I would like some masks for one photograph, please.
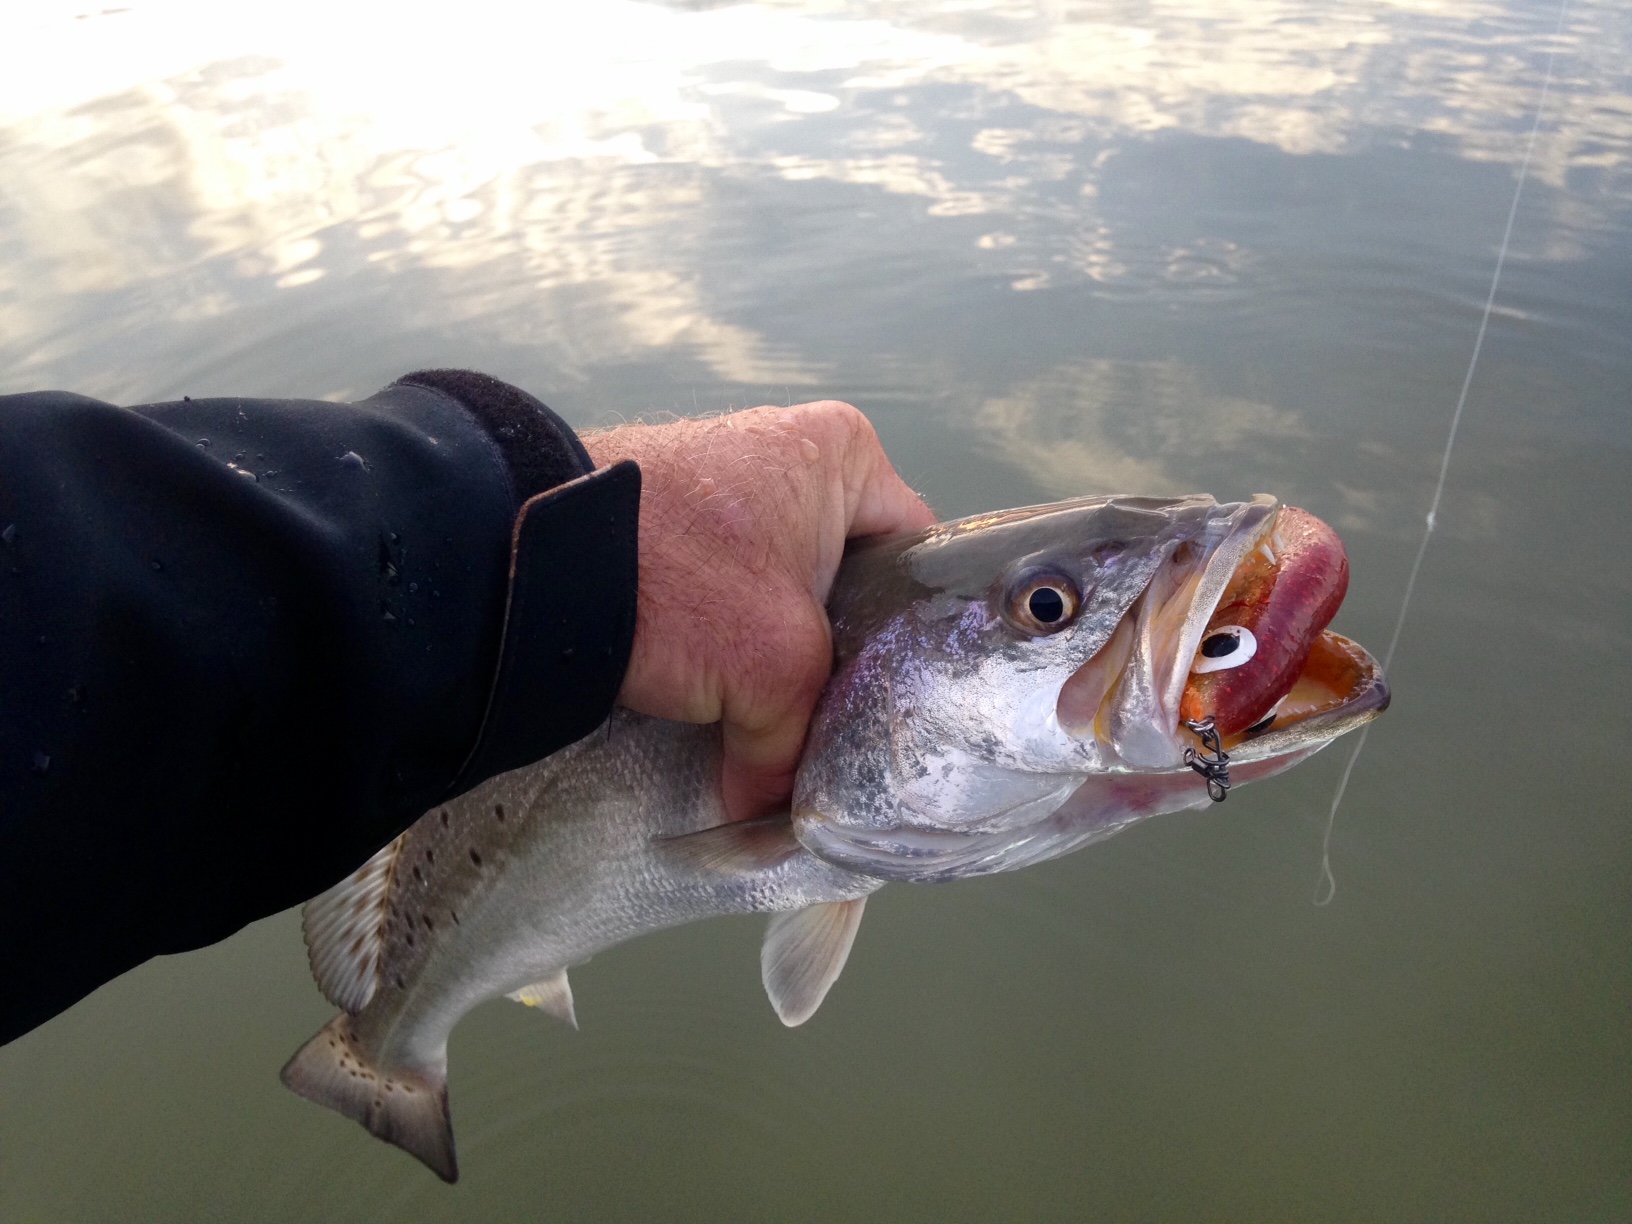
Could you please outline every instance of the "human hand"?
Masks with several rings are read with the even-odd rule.
[[[632,656],[618,700],[635,711],[685,722],[723,722],[725,806],[731,819],[752,819],[788,799],[811,713],[831,669],[831,640],[824,604],[848,538],[916,530],[932,524],[935,516],[895,473],[866,417],[847,403],[824,401],[783,408],[762,407],[708,419],[619,427],[581,437],[597,467],[632,458],[642,467],[637,620]]]

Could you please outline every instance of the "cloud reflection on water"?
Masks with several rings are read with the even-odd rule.
[[[930,225],[986,217],[975,237],[947,230],[975,270],[1024,291],[1075,285],[1112,294],[1165,293],[1191,302],[1249,284],[1256,253],[1239,239],[1199,228],[1158,242],[1106,207],[1101,195],[1127,149],[1165,133],[1251,142],[1293,157],[1431,140],[1463,159],[1512,161],[1533,100],[1541,46],[1533,14],[1486,0],[1406,0],[1371,6],[1316,6],[1308,0],[1178,0],[1154,4],[768,3],[757,5],[467,3],[455,23],[390,6],[299,3],[261,11],[174,0],[81,20],[71,4],[45,10],[7,40],[0,73],[0,325],[9,366],[48,379],[96,330],[83,317],[125,294],[128,326],[185,323],[338,275],[375,282],[423,271],[437,288],[417,321],[478,320],[493,337],[537,346],[569,373],[686,350],[725,383],[814,386],[824,364],[768,336],[744,307],[711,289],[702,251],[730,216],[720,198],[740,182],[830,185],[919,202]],[[1626,187],[1632,133],[1625,20],[1581,6],[1533,175],[1560,184],[1568,174],[1600,187],[1575,192],[1545,254],[1579,258],[1568,232],[1603,223],[1594,201]],[[752,303],[772,286],[760,283],[736,295]]]

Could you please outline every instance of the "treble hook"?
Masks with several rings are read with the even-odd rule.
[[[1194,748],[1186,748],[1183,758],[1185,764],[1205,779],[1209,798],[1214,802],[1224,802],[1230,787],[1228,768],[1230,757],[1223,751],[1213,716],[1209,715],[1197,720],[1184,720],[1183,725],[1197,735],[1203,747],[1199,752]]]

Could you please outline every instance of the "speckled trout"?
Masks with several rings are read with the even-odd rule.
[[[1282,771],[1384,710],[1389,697],[1379,666],[1360,646],[1326,629],[1348,586],[1347,558],[1333,531],[1311,515],[1264,496],[1223,505],[1206,496],[1089,498],[970,517],[906,536],[852,543],[828,600],[836,666],[814,716],[788,812],[758,820],[728,823],[721,798],[719,729],[617,713],[595,734],[540,762],[494,778],[430,813],[304,910],[304,933],[318,986],[342,1012],[289,1060],[283,1083],[408,1151],[449,1182],[458,1177],[446,1082],[447,1039],[462,1015],[502,994],[576,1024],[567,970],[601,951],[644,933],[727,912],[770,912],[760,975],[775,1013],[789,1026],[808,1020],[842,971],[870,893],[891,881],[946,881],[1038,863],[1090,844],[1153,815],[1208,806],[1237,785]]]

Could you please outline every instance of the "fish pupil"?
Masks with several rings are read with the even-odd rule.
[[[1240,638],[1232,633],[1222,632],[1210,635],[1203,642],[1200,649],[1203,656],[1209,658],[1219,658],[1228,656],[1236,651],[1239,645]]]
[[[1038,622],[1045,624],[1056,623],[1066,613],[1064,600],[1059,592],[1049,587],[1039,587],[1030,594],[1028,601],[1028,607],[1031,614]]]

